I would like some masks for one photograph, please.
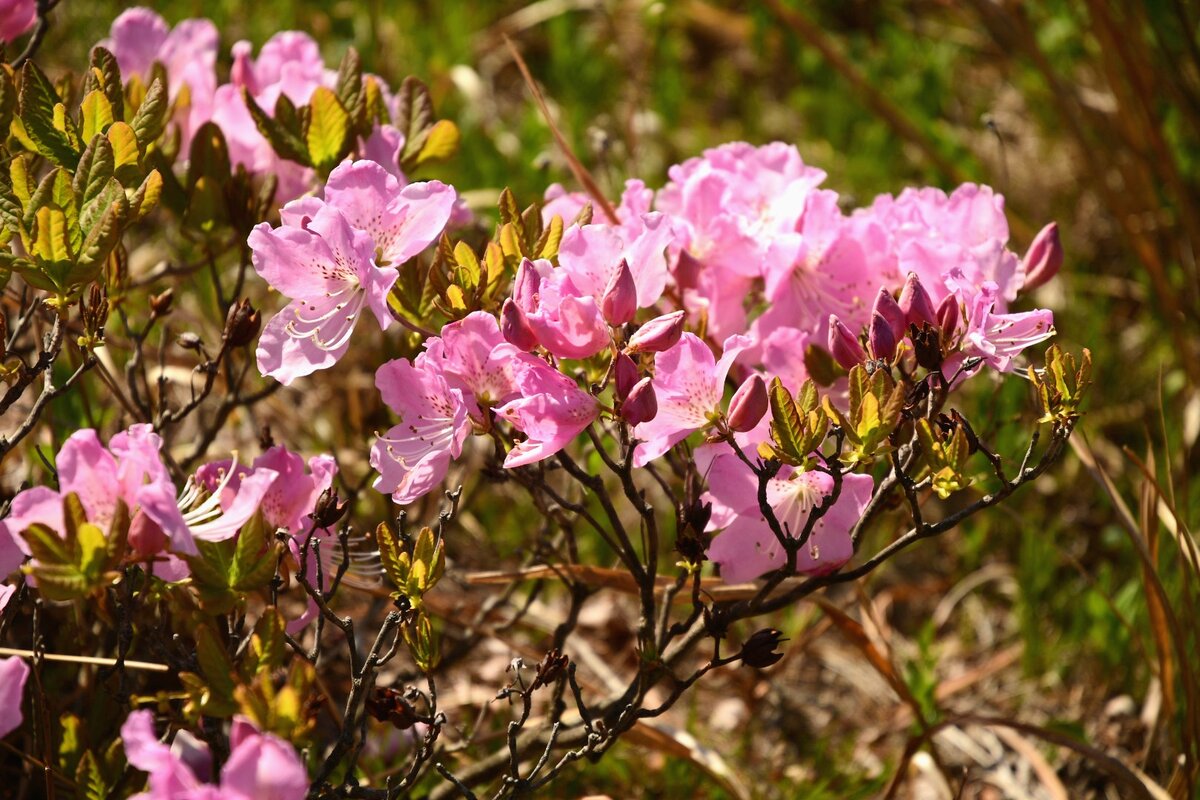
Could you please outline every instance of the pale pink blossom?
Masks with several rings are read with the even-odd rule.
[[[935,306],[951,291],[944,281],[952,269],[960,269],[966,281],[977,287],[990,280],[997,285],[998,311],[1003,312],[1025,283],[1025,267],[1019,258],[1006,247],[1010,231],[1004,212],[1004,198],[988,187],[969,183],[958,187],[949,195],[936,188],[906,189],[896,196],[884,195],[877,197],[872,205],[855,213],[855,218],[872,219],[880,223],[889,235],[900,275],[916,272]]]
[[[451,461],[460,455],[464,442],[471,432],[468,404],[461,389],[452,387],[439,367],[430,359],[419,356],[415,363],[402,359],[387,362],[377,370],[375,381],[384,401],[397,416],[397,423],[385,434],[377,437],[371,449],[370,465],[381,474],[373,484],[378,491],[391,494],[394,501],[402,505],[410,503],[432,490],[444,479]]]
[[[11,42],[18,38],[31,29],[36,21],[37,11],[37,0],[0,0],[0,42]]]
[[[546,259],[533,260],[523,259],[514,283],[512,298],[521,315],[541,346],[557,357],[579,359],[595,355],[611,343],[611,334],[596,297],[578,288],[566,268],[555,267]]]
[[[181,133],[181,150],[186,153],[195,131],[212,116],[217,82],[215,71],[219,36],[215,25],[208,19],[185,19],[172,28],[153,10],[141,6],[125,10],[112,24],[109,37],[99,43],[112,52],[125,80],[137,75],[144,81],[149,80],[154,63],[160,63],[165,68],[169,98],[175,103],[186,86],[188,101],[178,121]]]
[[[510,450],[503,465],[509,468],[535,463],[561,451],[597,417],[598,407],[595,398],[578,387],[573,380],[539,359],[524,354],[515,364],[514,373],[521,396],[495,409],[497,416],[507,420],[527,437]]]
[[[249,469],[238,469],[235,461],[226,460],[205,464],[196,473],[196,481],[209,492],[216,492],[220,486],[222,507],[227,510],[240,492],[242,475],[251,474],[260,469],[272,470],[276,476],[263,496],[260,505],[265,521],[274,528],[285,530],[293,534],[304,533],[310,526],[309,518],[321,494],[331,486],[337,468],[334,459],[327,455],[312,456],[306,463],[302,456],[279,445],[270,448],[252,462]]]
[[[634,466],[643,466],[695,432],[709,427],[720,417],[727,375],[737,356],[750,343],[746,337],[734,336],[725,341],[720,359],[716,358],[708,346],[693,333],[684,333],[677,345],[655,355],[655,370],[653,382],[657,399],[658,412],[653,419],[634,428],[634,436],[641,442],[634,451]]]
[[[336,207],[323,203],[302,227],[285,224],[273,229],[267,222],[256,226],[248,239],[256,272],[277,290],[293,301],[265,325],[256,352],[260,371],[286,385],[298,378],[335,364],[347,350],[356,324],[368,309],[384,331],[394,322],[387,305],[387,295],[398,277],[396,267],[380,267],[374,262],[376,247],[370,234],[354,229]]]
[[[18,656],[8,658],[0,658],[0,739],[20,727],[23,721],[22,704],[24,688],[30,672],[28,665]]]
[[[649,307],[658,302],[667,284],[668,272],[665,252],[674,237],[669,218],[659,212],[633,217],[622,226],[597,222],[582,226],[572,226],[565,231],[559,250],[559,263],[571,278],[572,283],[582,292],[600,301],[622,262],[627,263],[636,287],[636,303],[638,307]]]
[[[300,800],[308,793],[309,781],[302,761],[289,743],[273,735],[261,732],[245,717],[235,717],[232,724],[229,756],[222,768],[218,785],[209,784],[208,779],[212,772],[211,758],[206,745],[182,731],[177,733],[172,747],[162,743],[155,732],[153,711],[141,710],[130,713],[122,726],[121,733],[127,760],[135,769],[148,773],[147,791],[135,796],[139,800]]]
[[[714,504],[709,530],[721,530],[709,546],[708,557],[720,565],[723,578],[730,583],[752,580],[786,564],[786,553],[762,513],[758,501],[758,478],[727,444],[704,446],[696,458],[706,472],[709,490],[702,498]],[[843,565],[853,556],[854,547],[849,534],[861,517],[873,493],[874,484],[871,475],[845,474],[837,499],[815,523],[809,539],[797,554],[797,570],[803,574],[825,574]],[[818,470],[796,471],[786,465],[767,485],[768,503],[784,533],[794,538],[802,534],[812,513],[834,490],[834,477]]]
[[[948,281],[961,299],[961,307],[965,315],[963,319],[960,346],[961,351],[943,366],[943,372],[953,374],[954,368],[967,358],[976,357],[982,358],[984,363],[1001,372],[1010,372],[1015,369],[1017,356],[1026,348],[1050,338],[1055,334],[1052,311],[1042,309],[1018,313],[997,313],[1002,305],[996,283],[987,280],[976,290],[958,270],[953,270]]]
[[[481,418],[484,409],[505,403],[517,396],[519,391],[514,374],[519,352],[516,347],[506,342],[502,335],[496,318],[484,312],[473,312],[462,319],[444,326],[439,336],[428,339],[425,344],[424,361],[440,371],[450,386],[460,389],[474,416]]]

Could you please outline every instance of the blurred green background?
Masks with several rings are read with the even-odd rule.
[[[225,48],[243,37],[259,45],[276,30],[294,28],[314,34],[332,65],[351,44],[392,86],[413,73],[431,85],[441,114],[460,123],[463,150],[438,176],[468,191],[512,187],[523,204],[539,196],[550,181],[572,181],[503,43],[506,35],[521,49],[575,150],[614,194],[627,176],[661,187],[668,166],[728,140],[792,142],[853,205],[912,184],[989,183],[1007,196],[1015,250],[1021,253],[1043,223],[1059,220],[1068,257],[1061,277],[1034,298],[1054,310],[1063,347],[1094,351],[1097,384],[1078,442],[1091,455],[1066,459],[1047,481],[958,534],[898,562],[881,581],[888,585],[933,573],[943,590],[988,565],[1000,565],[1016,589],[1003,603],[1019,633],[1023,676],[1060,702],[1035,711],[1093,741],[1102,736],[1102,706],[1127,693],[1141,706],[1153,690],[1166,695],[1166,706],[1148,734],[1143,767],[1165,785],[1173,775],[1172,757],[1200,735],[1185,709],[1187,683],[1195,684],[1195,574],[1180,565],[1200,503],[1200,481],[1191,480],[1200,458],[1200,297],[1195,248],[1200,239],[1200,74],[1196,6],[1183,0],[1050,0],[1041,3],[917,0],[847,0],[744,2],[582,0],[413,2],[166,0],[150,4],[172,23],[193,15],[215,19]],[[672,758],[649,778],[639,773],[636,748],[622,745],[601,773],[565,786],[628,795],[645,780],[639,796],[725,796]],[[126,3],[64,0],[40,60],[75,67]],[[1015,380],[977,391],[971,418],[1001,452],[1018,454],[1024,430],[999,431],[1030,408],[1027,388]],[[801,779],[779,796],[869,796],[879,783],[834,769],[829,788]],[[820,736],[792,743],[796,759],[836,761],[838,744]],[[956,647],[952,628],[910,664],[912,680]],[[1159,583],[1181,624],[1167,627],[1154,594]],[[900,617],[892,623],[916,640],[927,627],[924,619]]]

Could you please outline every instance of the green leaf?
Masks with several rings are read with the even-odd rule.
[[[107,561],[107,551],[105,534],[99,527],[87,521],[78,528],[77,539],[79,551],[79,567],[88,584],[94,586],[103,575]]]
[[[204,702],[202,712],[216,716],[229,716],[236,712],[234,693],[236,687],[234,666],[226,650],[214,628],[208,624],[198,625],[195,631],[197,660],[210,695]]]
[[[100,218],[89,230],[87,237],[84,241],[78,259],[79,273],[72,273],[72,283],[86,283],[94,279],[105,261],[119,242],[129,214],[129,205],[123,193],[108,207]]]
[[[339,66],[336,87],[336,94],[342,106],[348,113],[352,121],[352,127],[361,134],[368,135],[372,126],[366,119],[367,103],[366,94],[364,90],[361,60],[355,48],[351,47],[346,52]]]
[[[231,164],[226,140],[220,128],[211,122],[206,122],[194,133],[188,159],[187,185],[190,190],[201,177],[207,177],[214,181],[221,182],[228,180],[231,173]]]
[[[69,265],[74,262],[76,254],[71,250],[70,243],[71,236],[67,217],[63,209],[53,206],[45,205],[36,212],[37,232],[34,242],[34,249],[32,254],[37,262],[44,267],[48,266]]]
[[[89,92],[84,98],[81,105],[81,135],[84,141],[90,142],[99,134],[103,134],[114,121],[113,109],[109,99],[97,88]]]
[[[254,516],[241,530],[237,538],[237,545],[235,551],[231,585],[242,594],[266,587],[274,577],[279,558],[281,544],[268,540],[267,525],[261,513]]]
[[[111,142],[102,133],[97,133],[91,139],[80,159],[73,181],[74,192],[81,202],[86,203],[96,197],[108,181],[114,177],[116,164]]]
[[[561,216],[554,214],[549,223],[543,230],[534,248],[537,258],[553,259],[557,257],[564,230],[564,224]]]
[[[335,94],[326,87],[317,87],[310,100],[311,115],[305,131],[305,139],[309,156],[314,167],[324,173],[330,170],[345,156],[350,132],[350,117]]]
[[[411,76],[404,79],[396,96],[396,105],[397,111],[395,125],[405,134],[405,145],[401,153],[400,162],[402,169],[408,173],[415,165],[415,158],[424,145],[426,135],[435,122],[433,106],[428,87],[417,78]]]
[[[137,136],[131,126],[123,122],[116,122],[108,129],[107,136],[113,149],[115,175],[123,184],[134,185],[141,179],[140,166],[141,152],[139,148]]]
[[[262,110],[249,92],[243,88],[243,97],[259,131],[268,141],[278,156],[307,166],[312,166],[305,142]]]
[[[78,162],[79,154],[72,146],[68,134],[55,125],[56,107],[61,105],[60,99],[51,83],[32,61],[27,61],[22,69],[19,98],[20,120],[23,130],[37,151],[62,166],[73,169]]]
[[[138,188],[129,198],[130,213],[135,221],[139,221],[147,216],[157,204],[161,196],[164,183],[160,172],[156,169],[152,169]]]
[[[60,535],[41,523],[35,523],[18,532],[27,544],[32,558],[46,565],[53,565],[70,564],[74,562],[74,556],[68,542]]]
[[[460,133],[456,125],[451,120],[440,120],[429,129],[421,148],[412,159],[412,166],[417,167],[431,161],[443,161],[449,159],[456,153],[460,143]]]
[[[108,100],[112,111],[114,120],[124,120],[124,88],[118,64],[113,54],[103,47],[97,46],[91,50],[91,67],[85,85],[87,89],[96,88],[100,89]]]
[[[5,132],[10,129],[18,103],[18,94],[11,69],[5,66],[0,68],[0,132]]]
[[[136,139],[143,149],[156,142],[163,132],[168,118],[169,104],[166,82],[161,78],[157,78],[151,83],[143,101],[130,124]]]

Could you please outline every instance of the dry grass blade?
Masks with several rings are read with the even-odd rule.
[[[546,122],[549,127],[575,178],[595,202],[612,224],[618,224],[619,220],[615,211],[591,175],[575,155],[554,120],[543,95],[533,78],[528,66],[510,38],[505,34],[504,40],[530,91],[533,95]]]
[[[704,746],[686,731],[674,729],[659,722],[649,722],[644,720],[639,722],[627,733],[626,740],[646,748],[687,761],[709,775],[734,797],[740,800],[750,800],[751,794],[717,752]]]

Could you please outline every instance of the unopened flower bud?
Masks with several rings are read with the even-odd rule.
[[[257,94],[259,90],[250,55],[253,46],[247,41],[239,41],[232,46],[233,62],[230,72],[230,81],[234,86],[243,87],[252,95]]]
[[[700,275],[703,270],[703,264],[686,250],[682,250],[679,254],[673,273],[676,283],[681,290],[695,289],[699,284]]]
[[[682,335],[685,325],[685,311],[676,311],[653,319],[645,323],[632,335],[626,348],[626,352],[630,353],[651,352],[660,352],[668,349],[678,343]]]
[[[613,326],[620,326],[632,321],[637,310],[637,287],[627,261],[623,258],[608,282],[601,300],[601,310],[607,322]]]
[[[891,361],[895,354],[897,342],[890,325],[882,315],[873,313],[868,332],[868,347],[873,358],[886,361]]]
[[[622,417],[631,425],[637,425],[651,420],[657,415],[658,407],[656,395],[650,377],[645,377],[636,383],[621,406]]]
[[[164,316],[169,313],[173,305],[174,293],[172,288],[168,288],[160,294],[151,296],[149,302],[152,311],[155,316],[160,317]]]
[[[202,346],[202,340],[196,333],[188,331],[180,334],[176,339],[176,343],[182,348],[186,350],[199,350]]]
[[[905,312],[886,288],[881,288],[876,298],[872,311],[873,315],[877,314],[883,318],[890,327],[894,340],[898,341],[902,339],[907,328]]]
[[[502,306],[500,318],[500,328],[504,339],[521,350],[528,352],[538,345],[538,340],[524,313],[512,298],[507,298]]]
[[[956,331],[960,320],[960,310],[957,295],[951,294],[945,297],[939,305],[936,312],[937,323],[941,329],[944,340],[949,341]]]
[[[1031,290],[1045,284],[1057,274],[1063,262],[1063,252],[1057,224],[1052,221],[1037,234],[1024,257],[1023,262],[1025,273],[1024,290]]]
[[[757,631],[745,642],[739,654],[743,663],[754,668],[763,669],[772,666],[782,658],[783,653],[776,651],[784,639],[781,631],[772,628],[768,628]]]
[[[756,373],[746,380],[734,394],[729,404],[727,416],[727,423],[730,429],[737,432],[747,432],[754,429],[766,414],[769,403],[766,383],[762,376]]]
[[[138,510],[131,521],[127,536],[128,545],[139,557],[149,558],[165,550],[167,543],[167,536],[162,528],[142,511]]]
[[[311,517],[318,528],[331,528],[344,516],[348,509],[348,501],[339,502],[340,498],[337,492],[332,486],[322,492],[315,505]]]
[[[940,328],[927,324],[919,327],[914,323],[909,330],[909,336],[918,365],[930,371],[940,370],[943,362],[943,357]]]
[[[236,303],[230,308],[223,334],[225,341],[232,347],[242,347],[252,342],[257,336],[261,327],[261,315],[245,298]]]
[[[844,324],[836,316],[831,315],[829,325],[828,343],[830,352],[837,363],[846,370],[850,369],[866,360],[867,355],[858,340]]]
[[[935,325],[937,321],[936,312],[931,298],[925,289],[916,273],[910,272],[901,291],[898,305],[905,317],[905,330],[908,324],[913,324],[919,328],[926,324]]]
[[[616,396],[623,401],[627,398],[630,392],[639,379],[638,367],[630,356],[624,353],[619,353],[616,357],[613,370]]]
[[[546,653],[542,660],[538,665],[532,688],[534,689],[554,684],[568,667],[570,662],[568,656],[562,653],[557,649],[553,649]]]

